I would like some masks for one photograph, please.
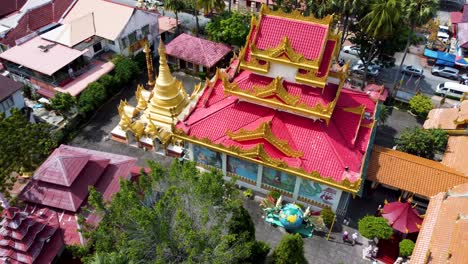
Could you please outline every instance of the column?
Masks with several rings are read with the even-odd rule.
[[[299,194],[300,186],[302,182],[302,178],[296,176],[296,180],[294,190],[292,199],[297,200]]]
[[[250,5],[250,7],[251,13],[255,13],[256,11],[256,2],[252,1]]]
[[[262,181],[263,169],[263,165],[258,165],[257,178],[256,187],[260,188],[261,190],[262,186],[261,185]]]
[[[224,176],[226,177],[227,175],[227,155],[224,153],[223,152],[221,156],[222,160],[222,171]]]
[[[188,143],[188,156],[191,161],[194,161],[194,148],[192,143]]]

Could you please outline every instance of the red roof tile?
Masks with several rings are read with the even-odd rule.
[[[210,68],[220,61],[223,57],[227,55],[231,50],[231,48],[223,44],[199,38],[183,33],[174,39],[166,45],[166,53],[169,55],[197,65],[201,65]]]
[[[27,0],[4,0],[0,1],[0,18],[3,16],[7,15],[16,11],[20,10],[22,6],[26,3]]]
[[[461,22],[462,20],[462,14],[463,16],[462,12],[450,12],[450,17],[452,25],[453,24],[457,24]]]
[[[262,16],[257,34],[256,43],[257,48],[264,50],[265,49],[277,47],[286,35],[290,41],[292,48],[297,52],[304,55],[304,57],[311,60],[319,58],[325,43],[328,31],[328,26],[307,22],[294,20],[275,16],[264,15]]]

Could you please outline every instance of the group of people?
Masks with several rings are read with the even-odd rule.
[[[351,239],[349,239],[349,235],[348,231],[344,231],[342,236],[343,242],[344,243],[351,243],[353,247],[356,244],[358,236],[359,235],[355,232],[351,235]]]

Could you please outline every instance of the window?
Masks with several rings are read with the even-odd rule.
[[[128,39],[125,37],[121,39],[121,44],[123,45],[121,45],[124,50],[127,46],[128,48]]]
[[[7,111],[14,106],[14,102],[12,97],[11,96],[9,97],[0,103],[0,110],[1,112],[5,112]]]
[[[130,45],[136,42],[137,40],[137,36],[136,31],[133,32],[128,35],[128,37]]]
[[[97,53],[101,51],[102,50],[102,46],[101,42],[99,42],[95,44],[94,43],[93,48],[94,52]]]
[[[146,26],[142,27],[141,31],[142,31],[143,36],[146,37],[149,33],[149,25],[144,25]]]
[[[450,90],[450,92],[458,95],[462,95],[463,93],[463,92],[456,90]]]
[[[194,70],[194,64],[189,62],[187,62],[187,68],[191,70]]]
[[[113,46],[115,46],[115,42],[111,40],[108,40],[108,43]]]

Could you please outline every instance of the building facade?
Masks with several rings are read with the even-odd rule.
[[[25,106],[21,88],[22,88],[22,84],[18,83],[7,77],[0,75],[0,112],[5,113],[6,117],[11,116],[11,109],[14,108],[21,109]]]

